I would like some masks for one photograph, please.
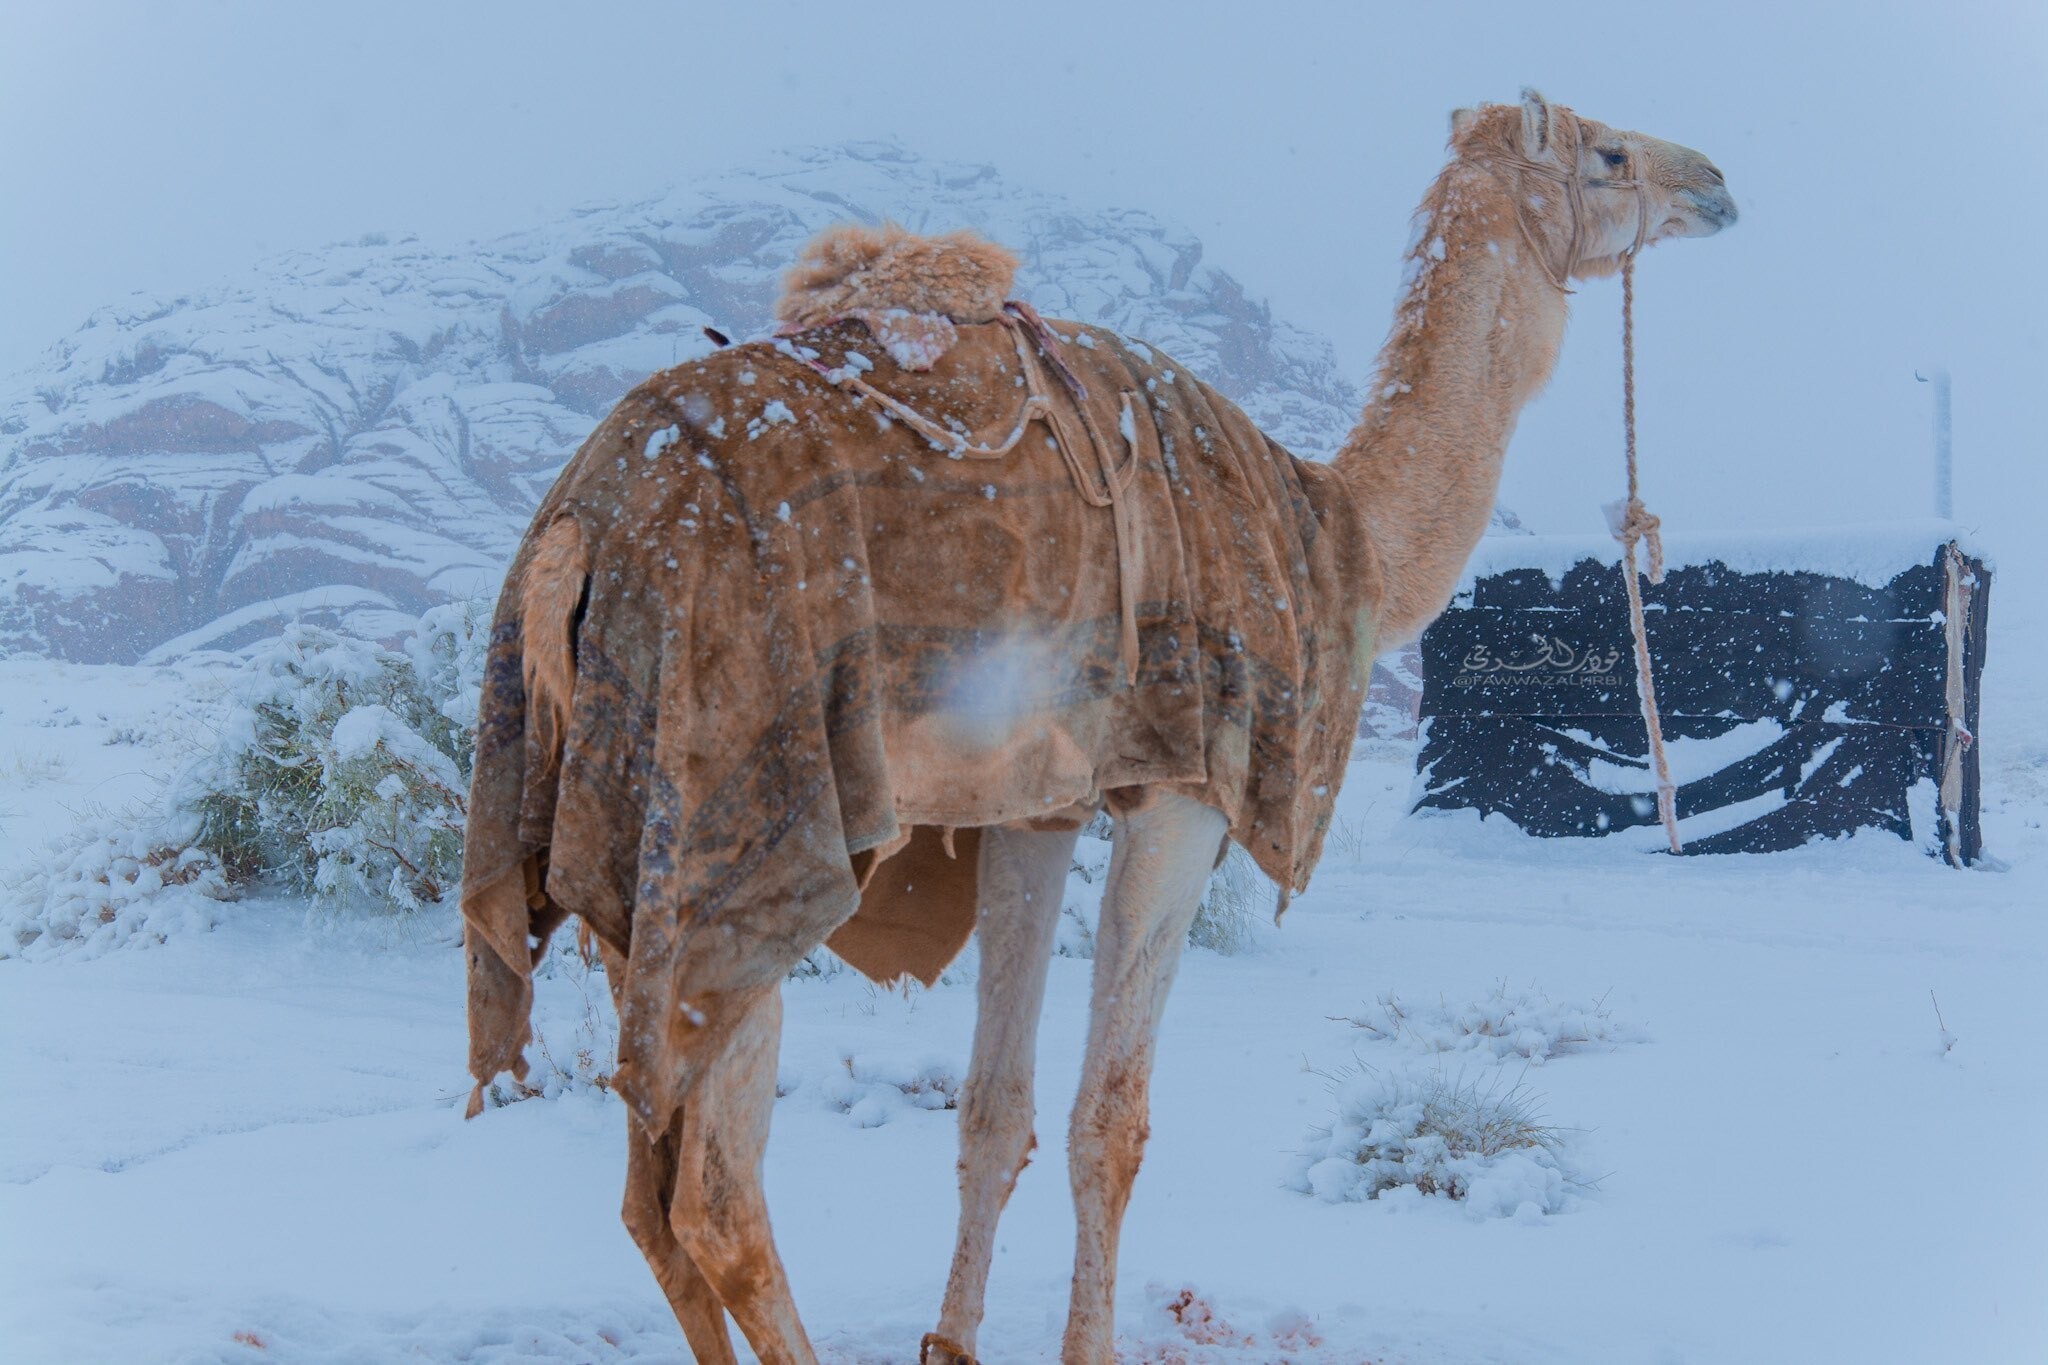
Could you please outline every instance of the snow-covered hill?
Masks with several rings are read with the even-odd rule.
[[[779,275],[808,235],[835,219],[891,217],[915,229],[977,228],[1023,255],[1019,290],[1047,313],[1103,323],[1161,346],[1238,401],[1263,426],[1302,455],[1326,454],[1355,420],[1359,400],[1323,340],[1275,318],[1226,272],[1205,263],[1199,239],[1139,211],[1086,209],[1005,181],[992,167],[923,161],[891,143],[804,150],[642,203],[595,206],[543,227],[451,250],[379,238],[284,256],[209,292],[108,306],[0,395],[0,654],[118,663],[249,642],[296,616],[379,637],[396,633],[425,607],[455,595],[490,594],[538,496],[600,415],[645,374],[708,349],[703,325],[743,334],[765,326]]]

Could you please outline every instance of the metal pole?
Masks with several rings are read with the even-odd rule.
[[[1930,377],[1915,373],[1916,380],[1932,383],[1934,400],[1933,430],[1935,461],[1935,516],[1946,521],[1953,518],[1952,486],[1951,397],[1950,375],[1945,368],[1937,368]]]

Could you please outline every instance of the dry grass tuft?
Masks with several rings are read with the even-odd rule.
[[[1580,1173],[1570,1149],[1574,1132],[1545,1123],[1538,1096],[1519,1079],[1509,1081],[1499,1069],[1489,1068],[1481,1078],[1449,1077],[1439,1070],[1381,1072],[1361,1065],[1326,1075],[1337,1106],[1331,1125],[1313,1131],[1309,1145],[1299,1154],[1288,1184],[1328,1202],[1359,1202],[1401,1194],[1471,1202],[1475,1216],[1560,1212],[1567,1207],[1570,1193],[1593,1183]]]

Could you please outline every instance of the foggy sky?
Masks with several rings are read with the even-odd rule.
[[[966,4],[533,5],[494,4],[5,5],[0,31],[0,376],[18,373],[95,307],[133,292],[201,288],[269,254],[385,231],[448,245],[530,226],[590,199],[636,199],[784,145],[892,135],[925,155],[980,161],[1089,205],[1135,205],[1184,224],[1278,313],[1326,334],[1361,382],[1390,317],[1410,211],[1441,162],[1447,112],[1462,103],[1513,99],[1525,83],[1596,118],[1698,147],[1723,167],[1745,218],[1721,238],[1659,247],[1639,270],[1640,409],[1647,497],[1672,529],[1838,522],[1929,513],[1928,396],[1913,369],[1944,362],[1956,373],[1957,513],[2009,554],[2040,557],[2048,413],[2048,153],[2048,8],[2037,4],[1628,5]],[[1502,497],[1538,530],[1597,530],[1598,504],[1620,495],[1617,286],[1603,281],[1581,289],[1558,377],[1522,420]]]

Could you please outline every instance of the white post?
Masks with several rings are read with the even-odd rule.
[[[1915,373],[1916,380],[1933,384],[1934,406],[1933,428],[1935,461],[1935,515],[1942,520],[1953,519],[1952,486],[1951,401],[1950,377],[1945,368],[1936,368],[1931,377]]]

